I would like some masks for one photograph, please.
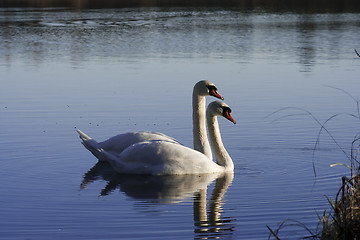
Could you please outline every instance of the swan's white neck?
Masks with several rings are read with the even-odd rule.
[[[194,149],[198,151],[203,153],[211,160],[213,159],[212,154],[211,148],[208,140],[206,128],[206,100],[205,96],[203,96],[199,95],[195,88],[194,90],[192,98],[193,110],[192,119],[193,117],[193,139]]]
[[[218,122],[217,117],[209,112],[207,112],[207,122],[211,144],[218,166],[219,165],[225,168],[225,171],[233,171],[234,167],[233,161],[232,160],[225,148],[222,141]]]

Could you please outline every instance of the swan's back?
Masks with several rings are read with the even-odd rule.
[[[181,144],[180,142],[173,138],[161,133],[157,132],[146,131],[136,132],[130,132],[117,135],[106,140],[102,142],[98,142],[93,139],[89,136],[83,132],[81,130],[77,129],[79,136],[82,139],[84,146],[96,156],[95,152],[107,151],[111,152],[115,154],[119,154],[125,149],[134,144],[141,142],[151,141],[156,140],[160,140],[172,142],[177,144]]]
[[[102,149],[113,152],[118,153],[120,153],[125,149],[132,145],[140,142],[157,140],[161,140],[173,142],[179,144],[180,144],[178,141],[164,134],[156,132],[144,131],[140,132],[130,132],[122,134],[117,135],[103,142],[100,142],[99,145]]]

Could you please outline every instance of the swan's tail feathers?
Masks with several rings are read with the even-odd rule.
[[[91,140],[92,138],[87,135],[83,132],[78,129],[75,130],[78,132],[78,133],[80,137],[83,141]]]
[[[93,139],[78,129],[76,131],[78,132],[83,144],[85,148],[89,150],[94,156],[100,160],[104,159],[104,150],[100,147],[98,142],[97,142]]]

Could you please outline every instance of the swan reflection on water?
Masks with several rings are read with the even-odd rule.
[[[104,180],[108,183],[101,191],[100,195],[105,196],[111,194],[114,190],[118,189],[129,197],[151,203],[171,204],[178,203],[190,196],[193,196],[193,205],[194,225],[195,239],[211,239],[231,235],[234,228],[234,218],[228,217],[221,219],[223,199],[227,189],[231,185],[234,175],[233,173],[197,174],[162,176],[130,175],[120,174],[113,170],[109,163],[99,161],[88,172],[84,174],[80,188],[85,189],[91,183],[98,180]],[[215,180],[215,185],[213,189],[209,203],[207,203],[207,188]],[[209,204],[209,210],[206,209]]]

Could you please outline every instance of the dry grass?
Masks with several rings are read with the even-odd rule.
[[[322,230],[320,239],[328,240],[337,239],[360,239],[360,189],[359,154],[360,144],[357,145],[360,139],[359,137],[353,141],[352,145],[351,156],[352,162],[350,167],[351,171],[351,178],[342,177],[342,184],[336,196],[335,200],[328,198],[330,204],[333,209],[328,213],[324,212],[321,220],[322,224]]]

